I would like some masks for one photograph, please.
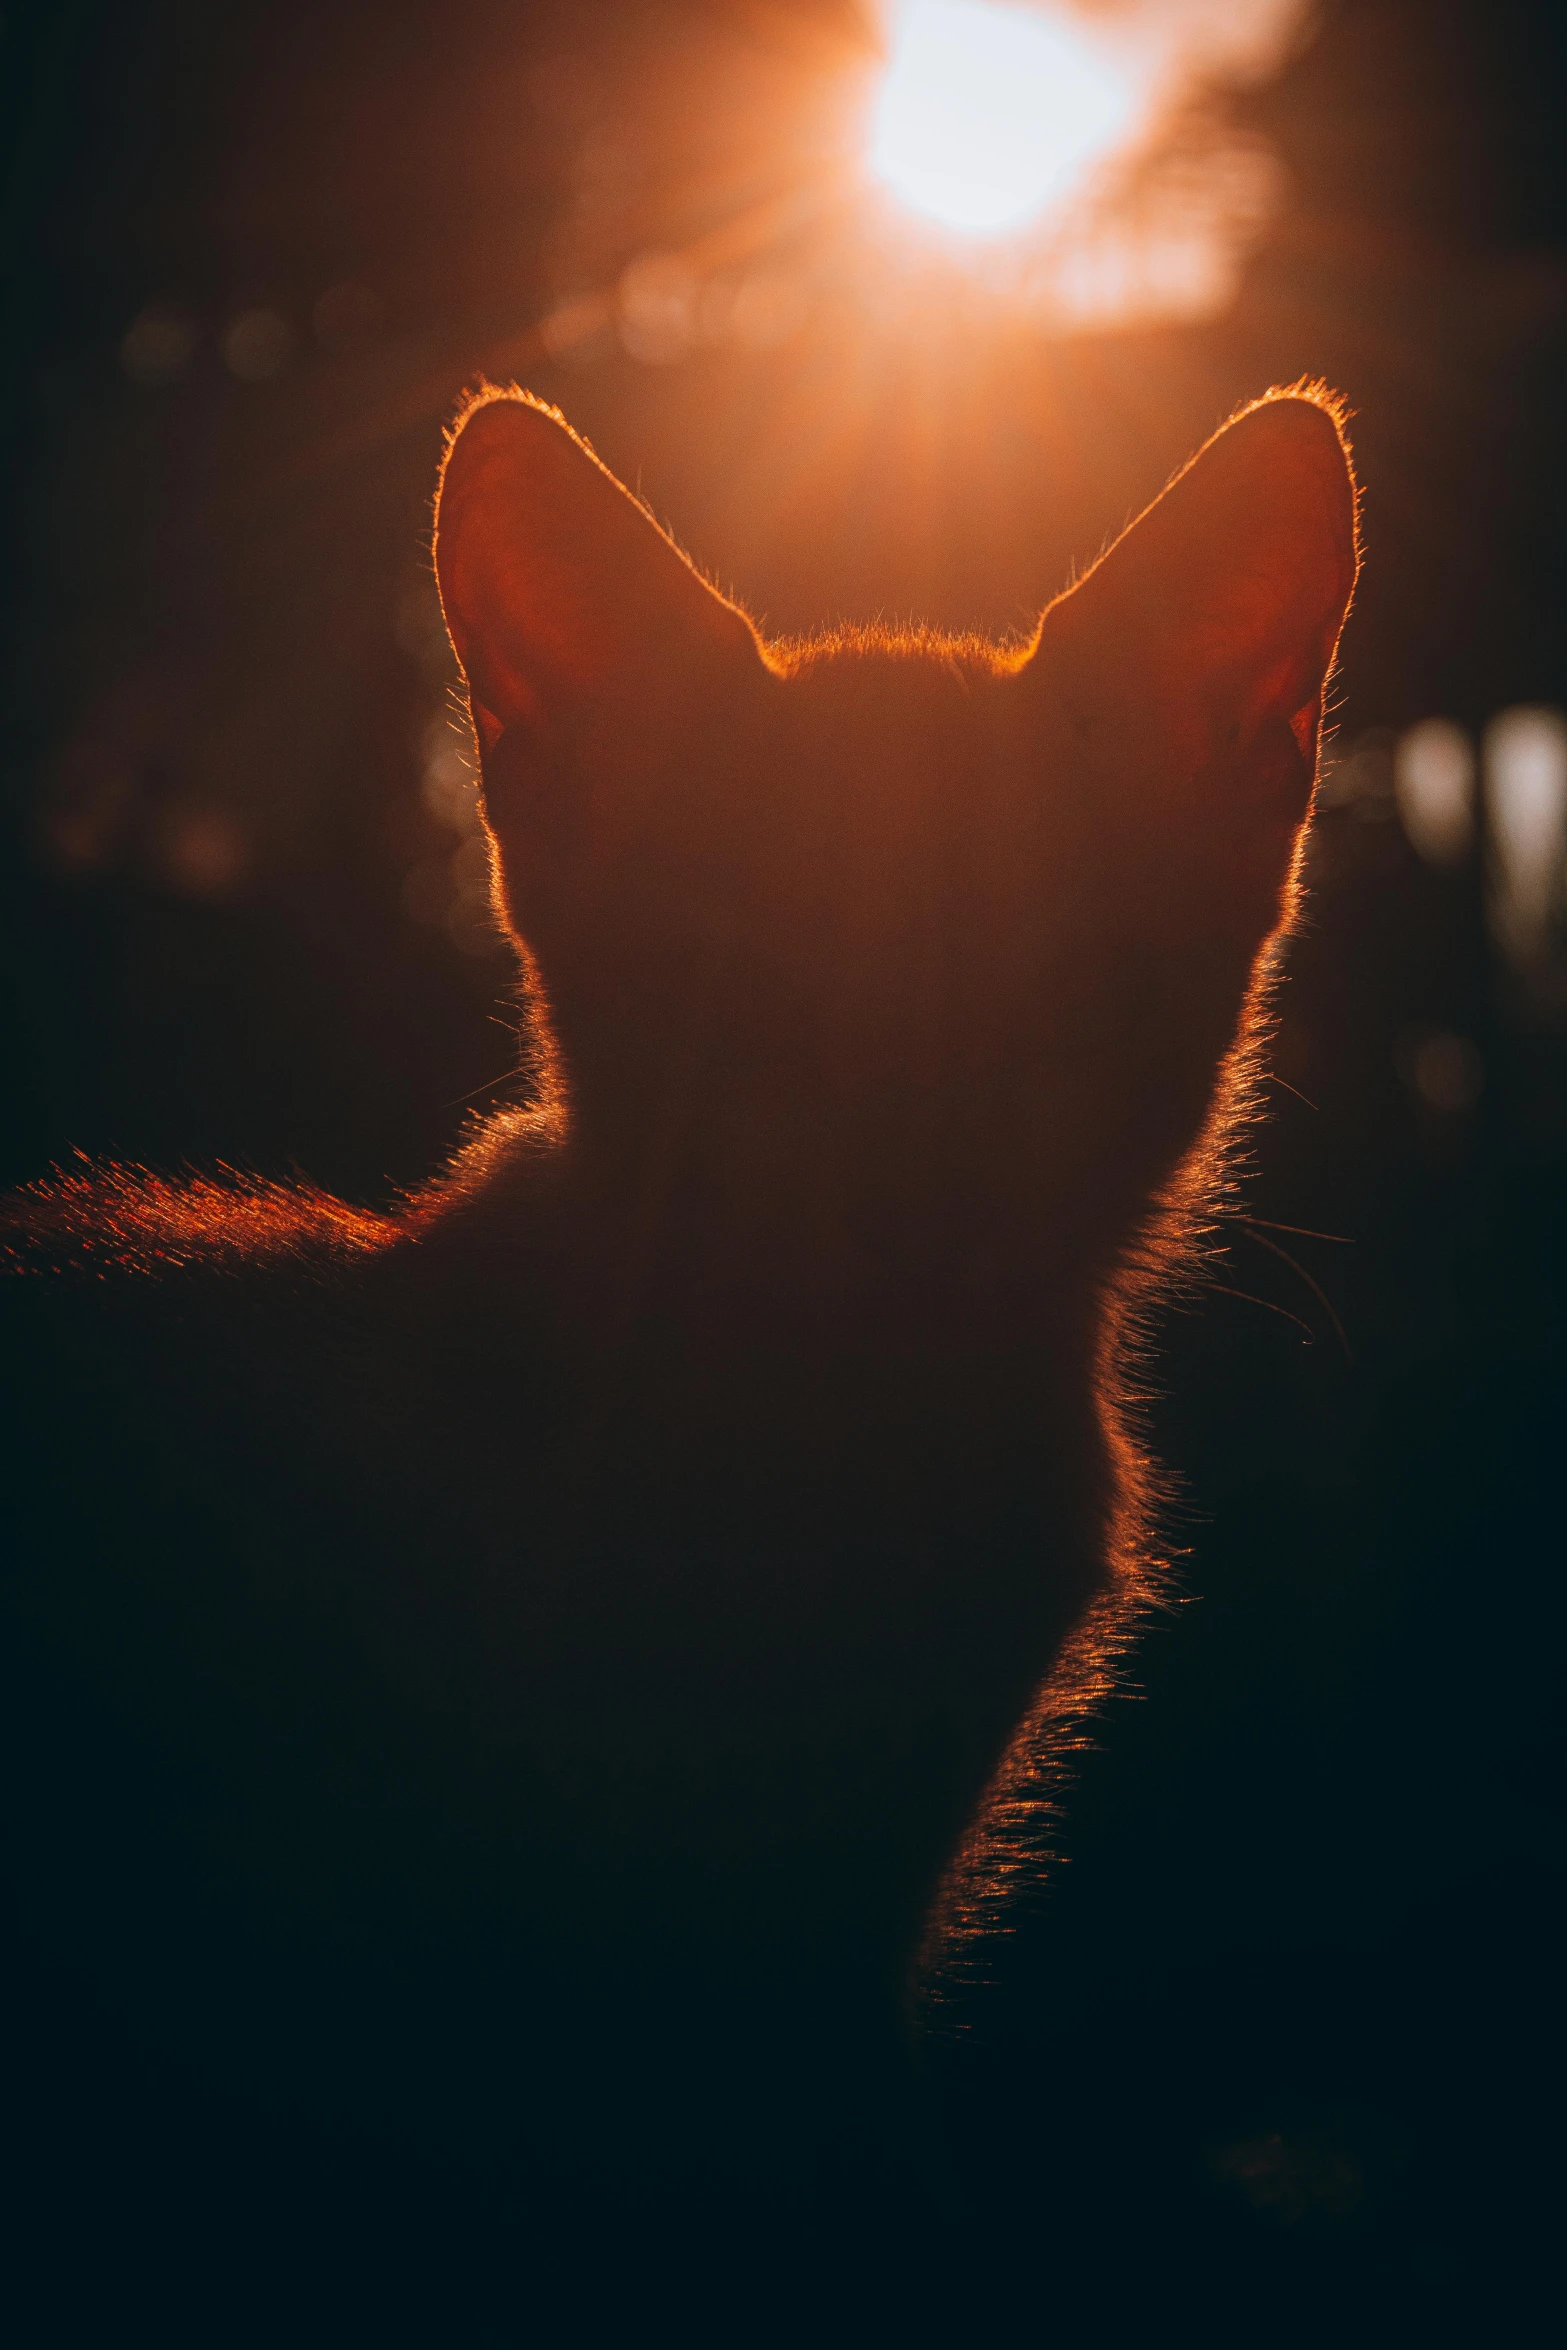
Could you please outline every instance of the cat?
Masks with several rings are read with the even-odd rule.
[[[82,1167],[5,1204],[11,1492],[6,1604],[10,1930],[75,2015],[252,2131],[413,2161],[438,2145],[571,2209],[643,2213],[677,2280],[698,2258],[673,2214],[724,2210],[734,2279],[768,2275],[784,2233],[917,2199],[901,2058],[913,1967],[973,1912],[1050,1715],[1093,1694],[1150,1584],[1158,1494],[1134,1405],[1152,1308],[1198,1261],[1251,1100],[1281,943],[1293,918],[1327,685],[1358,569],[1356,494],[1336,401],[1302,384],[1242,410],[1019,644],[867,629],[773,644],[704,579],[550,407],[488,385],[463,405],[441,465],[434,566],[477,742],[497,910],[521,967],[526,1084],[423,1191],[376,1215],[296,1185]]]

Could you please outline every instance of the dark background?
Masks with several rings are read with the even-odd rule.
[[[1282,156],[1287,196],[1220,320],[1052,339],[942,271],[893,261],[799,201],[830,155],[868,36],[849,5],[99,5],[54,4],[0,17],[9,195],[4,381],[8,524],[0,934],[5,1063],[0,1178],[24,1181],[76,1150],[166,1167],[222,1161],[306,1175],[372,1202],[422,1178],[508,1078],[507,969],[463,885],[462,806],[426,545],[442,418],[481,368],[554,397],[705,565],[777,629],[890,613],[998,631],[1023,624],[1234,405],[1270,382],[1324,375],[1352,404],[1369,562],[1341,677],[1345,746],[1439,713],[1475,729],[1512,703],[1567,704],[1567,11],[1509,0],[1340,0],[1272,85],[1210,98]],[[1549,982],[1511,974],[1486,936],[1481,866],[1425,868],[1376,791],[1323,815],[1250,1204],[1258,1215],[1344,1240],[1287,1240],[1333,1309],[1276,1257],[1238,1237],[1218,1292],[1170,1324],[1159,1435],[1187,1486],[1183,1599],[1149,1630],[1057,1829],[1059,1854],[934,2051],[978,2218],[1038,2260],[1023,2339],[1526,2340],[1558,2301],[1562,1783],[1561,1431],[1567,1423],[1567,1039]],[[777,258],[816,270],[810,313],[768,348],[705,348],[664,366],[596,345],[557,363],[532,330],[564,292],[608,282],[640,251],[715,237],[760,208]],[[113,2166],[79,2105],[28,2140],[28,2224],[62,2261],[93,2262],[92,2192]],[[1433,1030],[1477,1047],[1484,1084],[1467,1109],[1433,1107],[1409,1075]]]

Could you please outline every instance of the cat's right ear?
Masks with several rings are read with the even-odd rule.
[[[520,394],[487,397],[468,410],[449,443],[438,494],[434,560],[446,623],[469,690],[481,750],[488,752],[513,727],[557,737],[589,706],[626,699],[647,710],[675,681],[713,659],[757,663],[757,641],[746,617],[712,590],[632,497],[554,411]]]
[[[1218,433],[1076,587],[1047,611],[1028,670],[1077,705],[1081,722],[1120,736],[1118,750],[1136,749],[1139,731],[1161,748],[1176,793],[1165,813],[1177,825],[1221,809],[1204,803],[1201,776],[1213,787],[1266,774],[1277,784],[1278,812],[1298,824],[1309,801],[1326,686],[1358,571],[1356,497],[1347,450],[1330,404],[1309,393],[1269,394]],[[1240,803],[1231,797],[1221,811],[1232,817]]]

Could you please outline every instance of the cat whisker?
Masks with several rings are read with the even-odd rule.
[[[1316,1334],[1301,1317],[1274,1302],[1225,1284],[1209,1281],[1204,1284],[1209,1291],[1233,1297],[1274,1313],[1295,1325],[1302,1332],[1304,1344],[1314,1344]]]
[[[1320,1105],[1314,1101],[1291,1083],[1270,1070],[1265,1072],[1266,1081],[1276,1084],[1293,1095],[1314,1111],[1320,1112]]]
[[[514,1082],[528,1074],[521,1062],[492,1079],[484,1081],[467,1092],[442,1105],[447,1109],[458,1107],[470,1102],[482,1095]]]
[[[1342,1245],[1355,1245],[1352,1236],[1335,1235],[1313,1229],[1296,1226],[1245,1214],[1238,1214],[1235,1220],[1249,1227],[1260,1227],[1268,1231],[1283,1232]]]
[[[1327,1315],[1348,1362],[1353,1363],[1354,1357],[1340,1318],[1320,1284],[1283,1248],[1260,1231],[1249,1228],[1252,1220],[1242,1220],[1248,1227],[1248,1236],[1257,1244],[1284,1261],[1310,1289]]]

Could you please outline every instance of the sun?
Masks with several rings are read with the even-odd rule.
[[[1070,195],[1090,165],[1126,135],[1137,97],[1131,85],[1063,11],[997,4],[995,0],[906,0],[895,16],[889,64],[876,101],[868,162],[872,172],[908,203],[957,231],[997,233],[1035,218]]]

